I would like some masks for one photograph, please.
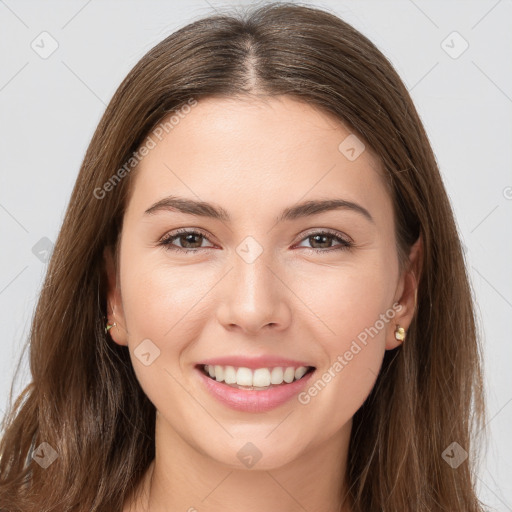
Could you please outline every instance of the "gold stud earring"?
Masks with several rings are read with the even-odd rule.
[[[109,324],[107,321],[107,325],[105,329],[105,333],[106,335],[108,331],[113,327],[117,326],[116,322],[112,323],[114,324]]]
[[[107,322],[107,324],[105,328],[105,334],[107,334],[110,329],[117,326],[116,322],[113,322],[113,324],[109,324],[108,321],[108,317],[105,317],[105,319]],[[112,314],[115,315],[114,309],[112,307]]]
[[[404,328],[397,325],[396,327],[395,334],[395,338],[399,341],[404,341],[405,339],[405,332]]]

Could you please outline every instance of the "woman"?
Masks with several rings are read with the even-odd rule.
[[[271,4],[240,15],[215,15],[183,27],[150,50],[126,77],[108,106],[86,153],[54,251],[30,334],[32,383],[25,389],[6,418],[0,449],[0,507],[9,511],[311,510],[317,511],[482,511],[472,479],[475,460],[474,429],[484,426],[483,390],[473,302],[453,213],[425,131],[407,91],[391,64],[369,40],[330,12],[291,4]]]

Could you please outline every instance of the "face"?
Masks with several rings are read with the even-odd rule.
[[[386,349],[393,349],[399,344],[394,335],[396,323],[408,329],[414,309],[414,279],[407,273],[399,274],[392,204],[378,159],[367,146],[357,157],[362,148],[345,125],[306,104],[287,97],[264,100],[211,98],[199,101],[161,140],[153,136],[152,148],[136,169],[124,218],[117,278],[110,254],[106,253],[110,279],[109,320],[118,323],[110,332],[115,342],[128,346],[138,381],[158,412],[157,419],[198,453],[232,467],[244,467],[238,452],[249,440],[261,454],[260,469],[287,464],[351,427],[351,419],[373,388]],[[284,369],[302,364],[315,370],[294,383],[283,383],[266,391],[237,389],[207,377],[198,363],[223,358],[222,373],[226,374],[226,366],[263,368],[271,375],[282,359]],[[304,202],[339,201],[337,208],[299,208]],[[170,197],[211,204],[211,208],[181,203],[160,201]],[[267,374],[264,370],[258,376],[265,382]],[[265,398],[253,398],[258,393],[265,393]],[[239,406],[225,400],[238,400]],[[282,390],[295,385],[292,392]]]

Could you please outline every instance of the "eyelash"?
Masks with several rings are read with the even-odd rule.
[[[199,252],[207,248],[186,249],[176,246],[170,243],[181,235],[188,234],[202,236],[207,239],[207,237],[205,233],[198,230],[191,230],[184,228],[167,235],[161,239],[158,245],[163,246],[165,249],[187,254]],[[328,235],[340,243],[339,247],[335,247],[326,249],[321,249],[301,247],[309,252],[322,253],[337,251],[349,250],[354,247],[353,243],[341,237],[337,232],[329,230],[322,230],[309,233],[299,241],[301,242],[313,236],[320,235]]]

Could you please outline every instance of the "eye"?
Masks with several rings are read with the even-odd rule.
[[[168,250],[172,250],[184,253],[189,253],[198,252],[205,247],[201,247],[203,241],[207,239],[205,234],[197,230],[181,229],[167,235],[158,243]],[[182,245],[181,247],[172,243],[176,238]]]
[[[320,248],[313,247],[305,249],[319,253],[323,253],[339,250],[348,250],[353,247],[354,244],[350,241],[344,238],[338,232],[327,230],[309,233],[302,241],[308,241],[314,245],[319,244]],[[338,241],[340,245],[332,247],[330,243],[334,240]]]
[[[160,240],[159,245],[163,246],[167,250],[171,250],[183,253],[196,253],[206,248],[201,244],[207,239],[206,234],[199,230],[181,229],[168,234]],[[313,247],[309,248],[302,246],[298,246],[317,253],[323,253],[338,250],[347,250],[353,247],[354,243],[342,237],[338,232],[327,230],[320,231],[309,233],[302,241],[308,241],[314,245],[319,244],[319,248]],[[339,242],[338,246],[331,247],[332,240]],[[176,239],[181,245],[179,246],[173,243]]]

